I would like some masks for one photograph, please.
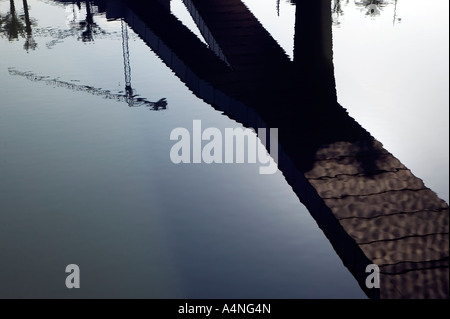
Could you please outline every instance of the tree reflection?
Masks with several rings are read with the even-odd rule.
[[[17,40],[20,36],[25,38],[24,48],[26,51],[33,50],[37,47],[37,44],[33,37],[32,31],[32,27],[36,23],[30,18],[28,5],[27,0],[23,0],[23,5],[24,13],[19,15],[18,14],[16,9],[14,0],[10,0],[10,11],[4,16],[0,15],[0,35],[3,35],[7,37],[9,41]]]
[[[333,0],[332,4],[332,8],[331,13],[332,11],[332,21],[333,25],[338,26],[340,25],[340,20],[339,22],[340,17],[345,13],[343,12],[341,0]],[[345,4],[345,5],[348,4],[349,0],[347,0]]]
[[[99,26],[94,22],[94,15],[92,11],[92,5],[90,1],[85,1],[86,12],[86,16],[85,20],[82,20],[78,22],[78,27],[81,32],[81,38],[82,42],[90,42],[94,41],[94,35],[95,35],[99,33],[103,33],[103,32]]]
[[[14,0],[10,0],[10,11],[4,16],[0,16],[0,34],[5,34],[9,41],[12,41],[19,38],[19,36],[23,36],[25,32],[25,26],[21,18],[17,14],[15,6]]]
[[[278,17],[280,14],[280,0],[277,0],[276,6],[277,12]],[[295,5],[296,1],[297,0],[286,0],[286,2],[292,4],[290,5]]]
[[[86,15],[84,20],[78,19],[76,12],[76,6],[80,12],[82,8],[80,0],[73,4],[73,15],[72,20],[69,24],[70,30],[63,31],[59,31],[57,35],[57,39],[49,43],[47,46],[50,47],[58,42],[63,39],[72,36],[77,36],[77,39],[83,42],[94,42],[95,38],[100,35],[108,34],[98,26],[94,20],[95,12],[94,6],[91,1],[86,0],[88,1],[84,1],[85,11],[86,9]]]
[[[355,0],[354,3],[355,7],[360,9],[365,15],[371,18],[375,18],[381,15],[383,9],[389,5],[394,5],[394,23],[402,20],[397,15],[397,0]],[[345,7],[349,4],[350,0],[342,1],[344,0],[332,0],[331,7],[332,5],[332,22],[334,26],[338,26],[341,24],[340,20],[343,15],[345,11]]]
[[[355,1],[355,5],[358,7],[364,8],[365,14],[366,15],[371,17],[375,17],[380,15],[382,8],[386,6],[389,2],[382,0],[364,0],[360,1]]]
[[[91,9],[91,5],[89,1],[86,1],[86,18],[84,21],[80,21],[79,24],[82,28],[86,28],[85,29],[81,34],[81,38],[83,42],[88,42],[93,41],[93,32],[95,24],[93,19],[93,15]]]
[[[32,22],[30,19],[29,13],[27,0],[23,0],[24,14],[25,24],[26,38],[24,46],[24,49],[28,52],[30,49],[35,50],[37,46],[37,44],[33,37],[32,32]]]
[[[104,35],[112,36],[112,34],[104,30],[95,23],[94,19],[96,8],[92,3],[92,1],[85,1],[86,15],[85,19],[83,20],[78,17],[78,13],[82,10],[82,2],[76,1],[78,2],[72,2],[72,16],[68,24],[69,28],[64,30],[60,29],[40,30],[42,34],[47,34],[54,39],[45,44],[47,48],[51,48],[65,39],[71,37],[75,37],[83,42],[94,42],[95,38],[99,38],[99,36],[106,36]]]
[[[401,18],[397,16],[397,1],[399,0],[395,0],[394,12],[393,25],[394,23],[394,26],[396,21],[401,22]]]

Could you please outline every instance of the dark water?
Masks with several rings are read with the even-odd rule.
[[[272,175],[259,175],[259,164],[204,164],[174,165],[169,155],[174,142],[169,139],[171,131],[179,126],[192,130],[193,120],[201,120],[204,127],[233,128],[243,126],[195,96],[154,51],[127,25],[107,18],[94,3],[84,2],[78,5],[60,1],[4,1],[0,2],[1,29],[0,44],[0,297],[5,298],[17,297],[224,298],[366,298],[359,285],[344,265],[308,211],[296,196],[280,171]],[[377,16],[369,16],[352,1],[342,1],[342,12],[334,18],[333,37],[335,77],[339,102],[349,110],[350,114],[442,198],[448,200],[448,1],[436,0],[425,5],[420,1],[390,1]],[[270,1],[246,0],[248,6],[292,59],[295,7],[287,2]],[[81,271],[81,288],[69,290],[65,285],[67,264],[78,264]],[[191,29],[195,26],[181,0],[173,0],[170,10]],[[126,84],[131,84],[135,97],[127,95]],[[128,33],[128,41],[123,41],[124,25]],[[122,49],[128,43],[129,57]],[[167,99],[167,105],[153,103]]]

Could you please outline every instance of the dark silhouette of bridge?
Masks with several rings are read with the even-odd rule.
[[[181,80],[197,96],[224,114],[248,127],[259,128],[279,128],[278,167],[325,234],[344,263],[370,298],[449,298],[449,209],[447,203],[441,199],[354,120],[337,101],[334,76],[330,1],[297,1],[294,48],[294,60],[290,59],[260,23],[240,0],[183,0],[207,43],[203,43],[171,13],[169,0],[100,0],[94,2],[108,19],[123,19]],[[380,267],[380,288],[367,288],[366,283],[366,266],[374,263]]]

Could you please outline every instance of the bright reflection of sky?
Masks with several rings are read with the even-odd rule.
[[[202,36],[197,26],[190,15],[186,7],[183,2],[183,0],[171,0],[171,2],[170,6],[172,14],[178,17],[184,25],[188,27],[202,42],[206,43],[206,42]]]
[[[449,136],[449,112],[448,77],[449,2],[445,0],[432,0],[425,3],[419,0],[397,1],[396,15],[402,20],[394,24],[394,5],[386,6],[376,18],[367,17],[351,0],[343,9],[345,13],[341,18],[340,27],[333,29],[335,70],[339,101],[357,121],[377,138],[417,176],[423,179],[426,185],[437,192],[439,196],[448,202],[449,198],[449,154],[448,150]]]
[[[277,10],[277,0],[271,0],[265,1],[257,0],[242,0],[274,38],[292,59],[293,57],[294,30],[295,12],[295,7],[285,0],[281,0],[279,4],[279,10]]]

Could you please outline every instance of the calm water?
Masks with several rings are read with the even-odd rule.
[[[170,160],[170,132],[177,127],[192,129],[192,120],[199,119],[204,127],[232,128],[241,126],[195,96],[185,85],[131,29],[127,27],[132,89],[141,99],[131,108],[126,101],[122,28],[121,21],[108,21],[96,6],[82,2],[80,6],[51,0],[4,1],[0,2],[1,30],[0,47],[0,297],[151,298],[366,298],[358,284],[339,258],[323,233],[279,171],[273,175],[259,175],[257,164],[215,165],[175,165]],[[366,15],[366,10],[353,1],[341,1],[341,11],[333,13],[334,59],[339,103],[348,109],[351,115],[443,199],[449,200],[448,165],[448,0],[404,1],[391,1],[375,16]],[[295,7],[287,2],[246,0],[246,4],[292,59]],[[73,263],[80,266],[82,288],[69,290],[65,285],[65,266]],[[201,37],[181,0],[171,0],[171,12]],[[156,110],[141,101],[153,102],[167,98],[167,107]]]

